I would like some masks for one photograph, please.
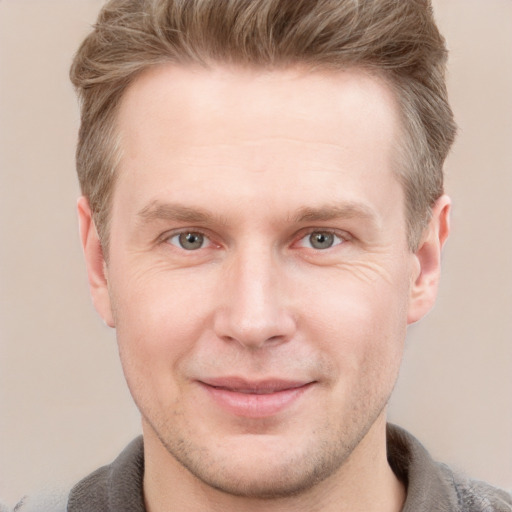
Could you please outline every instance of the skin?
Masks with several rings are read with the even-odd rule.
[[[131,393],[142,414],[146,464],[144,489],[148,511],[309,510],[400,511],[405,492],[387,464],[385,441],[386,406],[399,370],[407,324],[420,319],[434,303],[440,268],[440,251],[448,233],[449,199],[444,196],[434,205],[432,219],[416,252],[408,250],[403,190],[393,174],[401,128],[395,99],[386,85],[376,77],[357,70],[312,73],[300,68],[265,71],[217,66],[210,70],[167,65],[148,71],[136,79],[123,97],[118,122],[123,152],[113,198],[108,266],[105,262],[86,198],[79,199],[81,231],[93,300],[103,320],[116,329],[121,359]],[[180,245],[189,233],[197,247]]]

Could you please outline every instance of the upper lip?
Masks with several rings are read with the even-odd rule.
[[[221,377],[219,378],[212,378],[200,379],[200,382],[209,386],[229,391],[243,393],[268,394],[281,391],[299,388],[314,382],[307,380],[289,380],[270,378],[272,379],[265,379],[249,380],[239,377]]]

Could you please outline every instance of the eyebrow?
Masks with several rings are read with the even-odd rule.
[[[326,205],[318,207],[304,207],[300,208],[292,215],[288,219],[297,224],[307,222],[320,222],[341,219],[357,218],[370,221],[373,225],[378,225],[376,213],[368,206],[362,203],[354,202],[349,202],[341,204]],[[202,224],[209,223],[216,220],[220,223],[225,224],[225,220],[219,219],[215,219],[215,216],[208,212],[203,210],[174,203],[167,203],[156,200],[154,200],[140,210],[137,215],[144,223],[148,223],[152,221],[159,220],[175,221],[196,224]]]
[[[370,207],[362,203],[354,202],[347,202],[347,203],[322,206],[318,208],[314,208],[308,207],[300,208],[293,218],[293,221],[297,223],[306,222],[316,222],[340,219],[358,218],[370,221],[373,224],[377,225],[377,215]]]
[[[157,200],[154,200],[138,212],[137,215],[144,223],[159,220],[166,220],[190,223],[205,223],[211,220],[212,216],[207,212],[177,204],[171,203],[163,203]]]

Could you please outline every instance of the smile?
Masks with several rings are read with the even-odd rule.
[[[262,380],[264,381],[251,382],[238,378],[223,378],[221,379],[209,379],[205,381],[199,381],[200,385],[208,394],[215,404],[230,414],[250,418],[262,418],[272,416],[288,408],[313,386],[314,382],[308,381]]]

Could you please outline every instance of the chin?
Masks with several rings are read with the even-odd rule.
[[[255,499],[275,499],[301,495],[336,472],[343,462],[334,460],[334,457],[312,458],[302,455],[292,457],[288,454],[277,454],[271,457],[248,457],[244,460],[235,458],[226,460],[212,460],[208,457],[201,460],[189,457],[178,461],[184,466],[199,480],[210,487],[229,495]]]
[[[345,437],[340,435],[336,441],[323,439],[310,432],[301,439],[295,439],[291,436],[247,435],[240,435],[199,445],[183,439],[178,439],[174,436],[158,437],[168,453],[181,468],[186,468],[195,481],[229,495],[254,499],[275,499],[296,496],[305,493],[321,482],[336,474],[361,440],[356,438],[348,445],[339,440]]]

